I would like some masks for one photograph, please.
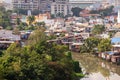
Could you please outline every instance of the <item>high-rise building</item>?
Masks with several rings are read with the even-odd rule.
[[[12,0],[13,8],[14,9],[18,9],[33,10],[39,10],[44,13],[44,12],[48,11],[46,12],[51,12],[52,14],[63,13],[65,15],[67,15],[69,11],[69,0]]]
[[[53,0],[40,0],[39,5],[39,10],[42,12],[47,12],[45,11],[50,12],[51,10],[51,5],[53,2]]]
[[[13,8],[14,9],[19,9],[32,10],[38,10],[39,8],[39,0],[12,0]]]
[[[51,14],[56,14],[63,13],[64,16],[68,14],[69,12],[69,0],[53,0],[53,3],[51,5]]]
[[[120,8],[118,11],[118,15],[117,22],[120,23]]]
[[[116,6],[120,5],[120,0],[114,0]]]

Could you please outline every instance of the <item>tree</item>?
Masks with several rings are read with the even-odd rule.
[[[6,29],[9,30],[13,30],[13,27],[11,26],[7,26]]]
[[[73,12],[73,16],[79,17],[80,15],[80,11],[82,11],[82,9],[78,7],[74,7],[76,8],[72,8],[71,11]]]
[[[91,14],[101,14],[101,17],[105,18],[104,17],[112,14],[114,6],[111,6],[105,9],[95,10],[90,11]]]
[[[100,39],[98,38],[91,37],[87,39],[86,39],[83,46],[81,47],[80,48],[80,52],[82,53],[86,53],[84,52],[88,53],[92,53],[96,50],[93,49],[97,48],[98,44],[100,43]]]
[[[95,34],[102,34],[105,30],[105,26],[103,25],[95,25],[93,28],[92,33]]]
[[[28,45],[34,45],[41,41],[45,41],[47,38],[45,34],[44,33],[45,29],[43,28],[39,29],[38,29],[33,32],[30,36],[27,42]]]
[[[111,40],[109,39],[102,39],[98,45],[98,50],[101,52],[110,51],[112,47],[111,42]]]
[[[64,14],[59,12],[59,13],[56,14],[56,17],[59,17],[64,18]]]
[[[17,24],[15,25],[20,25],[21,21],[20,18],[17,18],[15,22]]]
[[[68,49],[67,47],[63,45],[59,45],[52,43],[48,43],[45,35],[42,31],[38,30],[35,31],[30,39],[31,41],[31,45],[30,43],[24,47],[20,47],[19,45],[15,44],[11,44],[11,45],[4,54],[2,58],[0,58],[0,71],[1,75],[4,79],[11,80],[73,80],[77,77],[76,73],[80,73],[81,72],[81,68],[79,67],[79,63],[75,61],[72,60],[71,53],[67,53],[65,52],[69,50]],[[35,40],[35,44],[34,42]],[[77,67],[77,71],[76,69]]]
[[[1,6],[0,5],[0,10],[1,12],[5,12],[5,7]]]
[[[55,14],[51,14],[51,18],[54,19],[55,18]]]
[[[20,34],[20,32],[18,28],[14,28],[13,30],[13,34],[18,35]]]
[[[43,28],[45,28],[45,22],[36,22],[35,25],[38,29]]]
[[[4,28],[8,27],[6,26],[11,26],[10,19],[10,14],[6,11],[4,7],[0,7],[0,26],[2,26]]]
[[[29,25],[32,25],[35,20],[35,17],[33,16],[28,16],[27,19]]]

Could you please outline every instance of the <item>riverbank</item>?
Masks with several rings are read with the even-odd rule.
[[[72,57],[74,58],[72,59],[79,61],[80,65],[81,67],[82,65],[82,70],[84,74],[86,74],[85,78],[81,79],[84,80],[105,80],[109,78],[109,80],[119,80],[120,78],[120,66],[118,66],[115,64],[113,64],[104,60],[101,59],[93,55],[85,54],[73,53]]]

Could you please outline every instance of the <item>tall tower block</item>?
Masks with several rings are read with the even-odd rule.
[[[120,9],[118,9],[118,15],[117,22],[120,23]]]

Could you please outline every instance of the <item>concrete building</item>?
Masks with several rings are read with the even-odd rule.
[[[19,9],[32,10],[38,10],[39,8],[39,0],[12,0],[13,9]]]
[[[114,0],[115,6],[119,6],[120,4],[120,0]]]
[[[120,8],[118,11],[118,19],[117,20],[119,24],[120,22]]]
[[[44,13],[45,12],[51,12],[52,14],[63,13],[63,15],[67,15],[69,11],[69,6],[68,8],[69,4],[69,0],[12,0],[13,8],[14,9],[18,9],[33,10],[39,10]]]
[[[45,12],[50,12],[51,10],[51,5],[53,1],[54,0],[40,0],[39,5],[39,10],[44,13]]]
[[[3,0],[0,0],[0,6],[6,7],[4,8],[7,10],[12,10],[13,8],[11,3],[8,3]]]
[[[54,14],[63,13],[64,16],[68,14],[69,12],[69,0],[53,0],[53,3],[51,5],[51,14]]]

